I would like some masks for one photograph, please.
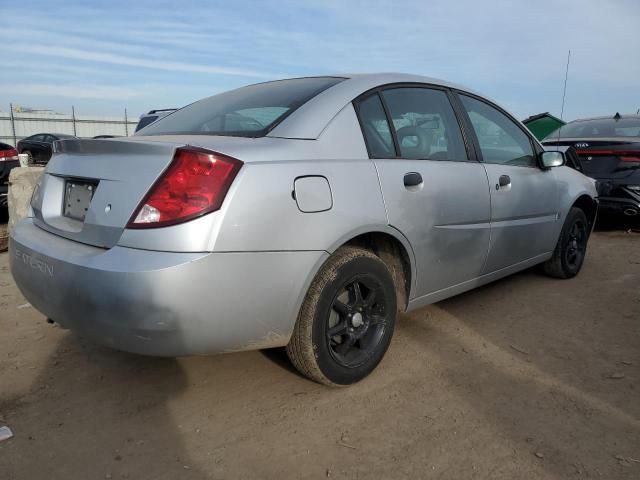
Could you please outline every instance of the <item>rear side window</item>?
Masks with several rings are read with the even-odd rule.
[[[518,166],[536,166],[535,158],[530,139],[517,124],[500,111],[486,103],[465,95],[459,96],[467,112],[478,140],[484,162]]]
[[[343,78],[329,77],[313,77],[275,81],[247,86],[198,101],[181,109],[166,117],[160,119],[139,131],[137,135],[199,134],[256,137],[264,136],[287,116],[319,93],[344,80]]]
[[[374,94],[359,102],[358,107],[358,112],[363,133],[371,157],[376,158],[391,158],[396,157],[392,136],[382,104],[378,94]]]
[[[467,155],[459,125],[447,95],[444,91],[426,88],[403,87],[386,90],[382,92],[383,97],[391,118],[402,158],[456,161],[467,161]]]

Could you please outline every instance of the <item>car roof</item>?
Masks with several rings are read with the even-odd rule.
[[[267,136],[306,139],[315,139],[338,113],[360,95],[374,88],[395,83],[418,83],[453,88],[480,96],[490,101],[486,96],[479,94],[468,88],[436,78],[411,74],[397,73],[370,73],[366,74],[349,74],[325,75],[321,77],[331,77],[344,78],[345,80],[334,85],[316,96],[297,109],[273,129]]]
[[[591,117],[572,120],[572,121],[568,123],[574,123],[591,121],[600,120],[611,120],[613,121],[627,119],[636,119],[640,120],[640,114],[621,114],[617,113],[613,115]]]
[[[29,138],[40,135],[49,135],[58,137],[63,138],[78,138],[75,136],[70,134],[56,133],[44,132],[41,132],[33,134],[25,138]]]

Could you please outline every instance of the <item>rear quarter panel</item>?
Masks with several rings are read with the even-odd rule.
[[[246,165],[236,182],[230,202],[216,234],[212,236],[209,248],[214,251],[329,250],[346,237],[365,231],[374,230],[387,225],[386,215],[375,167],[368,159],[340,161],[323,160],[291,161],[267,163],[263,162]],[[331,209],[323,212],[304,213],[299,210],[293,195],[295,178],[316,174],[325,177],[329,182],[333,204]]]

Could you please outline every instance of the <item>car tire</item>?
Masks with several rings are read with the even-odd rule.
[[[30,166],[34,165],[34,161],[32,153],[28,150],[26,150],[21,153],[28,155],[27,156],[27,165]]]
[[[291,339],[286,349],[289,358],[298,371],[314,381],[331,386],[345,386],[361,380],[374,370],[384,356],[392,338],[397,312],[397,295],[392,275],[383,261],[373,253],[365,249],[347,246],[336,251],[324,264],[310,286],[298,316]]]
[[[576,207],[572,207],[567,216],[552,257],[543,264],[543,269],[546,274],[555,278],[566,279],[574,277],[578,274],[583,264],[586,253],[587,244],[590,232],[590,225],[586,216],[583,210]]]

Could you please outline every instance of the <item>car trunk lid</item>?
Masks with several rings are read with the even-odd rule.
[[[177,148],[183,145],[175,143],[132,141],[125,139],[104,140],[66,140],[56,142],[53,156],[35,191],[32,203],[36,224],[47,231],[75,241],[100,247],[109,248],[115,245],[137,207],[156,180],[170,164]]]

